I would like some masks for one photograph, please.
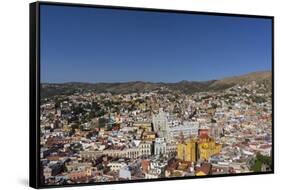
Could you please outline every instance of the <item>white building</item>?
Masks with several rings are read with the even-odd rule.
[[[171,138],[175,138],[180,136],[181,132],[183,134],[185,138],[187,137],[196,136],[198,135],[199,123],[200,122],[187,122],[187,121],[185,122],[181,125],[180,125],[173,127],[169,127],[169,131],[168,131],[170,135]]]
[[[119,171],[119,178],[131,180],[131,172],[128,167],[129,166],[124,166],[126,167],[122,167]]]
[[[163,109],[160,109],[158,114],[153,116],[152,120],[154,131],[156,132],[159,137],[163,137],[167,139],[168,139],[168,122],[167,113],[164,112]]]
[[[161,138],[157,138],[155,139],[154,150],[154,155],[157,155],[166,154],[166,143],[164,138],[163,137]]]
[[[123,162],[119,162],[118,161],[114,162],[110,162],[108,165],[108,168],[109,166],[111,171],[115,171],[115,172],[120,170],[122,168],[127,166],[127,164]]]

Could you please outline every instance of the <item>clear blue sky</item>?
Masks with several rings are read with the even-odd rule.
[[[216,79],[258,71],[271,70],[271,20],[260,18],[230,17],[187,14],[178,14],[108,9],[41,5],[41,82],[48,82],[112,82],[140,81],[163,82],[175,82],[183,80],[198,81]]]

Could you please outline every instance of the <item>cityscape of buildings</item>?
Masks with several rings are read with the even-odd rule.
[[[273,128],[272,113],[273,65],[272,61],[273,19],[268,17],[235,15],[206,14],[168,11],[123,9],[91,6],[72,6],[50,5],[43,3],[40,7],[39,61],[40,91],[40,180],[41,186],[54,185],[77,184],[164,179],[194,178],[202,176],[219,176],[273,172]]]
[[[176,90],[162,89],[149,92],[118,93],[98,92],[94,89],[78,89],[74,93],[62,94],[41,98],[41,107],[40,124],[41,138],[40,142],[41,180],[42,184],[50,185],[90,183],[131,180],[151,179],[213,175],[221,175],[272,171],[272,92],[261,82],[252,81],[242,84],[236,84],[231,87],[219,90],[209,90],[187,94]],[[50,83],[48,87],[57,86]]]

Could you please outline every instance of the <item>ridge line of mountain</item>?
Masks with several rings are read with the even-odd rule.
[[[269,71],[265,71],[263,72],[255,72],[244,75],[239,76],[229,77],[219,80],[214,80],[198,82],[199,81],[182,81],[175,83],[165,83],[161,82],[157,83],[137,81],[132,82],[116,83],[82,83],[78,82],[70,83],[58,83],[60,84],[49,83],[41,84],[41,98],[51,97],[57,95],[68,95],[72,94],[76,92],[87,91],[93,91],[99,93],[109,92],[115,94],[124,94],[146,92],[158,91],[159,93],[178,92],[186,94],[190,94],[198,92],[215,91],[224,90],[228,88],[232,87],[238,84],[240,85],[247,84],[253,81],[259,83],[263,83],[269,91],[272,87],[272,73]]]
[[[55,82],[44,82],[40,84],[47,85],[59,85],[78,84],[85,84],[89,85],[104,84],[124,84],[126,83],[131,84],[136,83],[155,84],[169,84],[188,83],[205,83],[219,81],[223,81],[231,79],[238,79],[242,77],[247,77],[251,75],[263,75],[263,74],[272,76],[270,75],[273,73],[270,71],[254,71],[256,72],[251,72],[246,74],[240,75],[235,75],[227,77],[221,78],[223,79],[219,79],[201,80],[203,81],[197,80],[183,80],[176,82],[160,82],[142,81],[138,80],[134,81],[116,82],[79,82],[73,81],[57,83]]]

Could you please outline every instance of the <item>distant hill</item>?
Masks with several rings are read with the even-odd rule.
[[[239,76],[229,77],[219,80],[216,81],[210,85],[211,88],[215,88],[223,86],[232,86],[237,84],[241,84],[242,85],[246,83],[248,83],[254,81],[258,82],[269,81],[271,82],[272,74],[270,71],[264,71],[260,72],[255,72]]]
[[[175,83],[157,83],[137,81],[130,82],[116,83],[86,83],[74,82],[55,84],[47,83],[41,84],[41,98],[50,97],[56,95],[68,95],[72,94],[76,92],[87,91],[87,90],[94,91],[98,93],[109,92],[115,94],[125,94],[137,92],[146,92],[157,91],[160,93],[165,93],[173,91],[176,91],[187,94],[191,94],[196,92],[211,91],[223,90],[231,87],[238,84],[242,84],[241,85],[249,83],[253,81],[262,82],[267,85],[271,88],[271,79],[272,75],[270,71],[264,71],[262,72],[257,72],[246,74],[246,75],[230,77],[219,80],[201,81],[182,81]]]

